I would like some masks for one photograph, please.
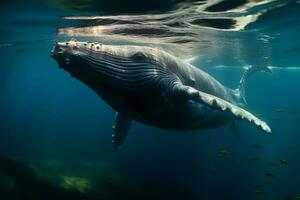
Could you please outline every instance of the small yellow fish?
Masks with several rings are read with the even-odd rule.
[[[262,190],[257,189],[256,191],[255,189],[255,193],[258,194],[262,194]]]
[[[223,158],[222,159],[226,157],[229,153],[229,151],[225,150],[220,150],[218,153],[219,158]]]
[[[287,166],[288,162],[288,161],[284,159],[280,160],[281,165],[282,164],[286,164]]]
[[[282,108],[279,108],[275,109],[275,112],[283,112],[283,109]]]
[[[266,172],[264,173],[265,175],[266,176],[274,178],[275,177],[273,173],[269,172]]]
[[[269,165],[272,166],[278,166],[278,164],[273,162],[270,162]]]
[[[260,157],[258,156],[250,156],[247,158],[254,160],[260,160]]]
[[[218,154],[221,155],[228,155],[229,153],[229,151],[225,150],[220,150]]]

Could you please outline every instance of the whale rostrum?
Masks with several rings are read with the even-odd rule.
[[[65,42],[57,42],[50,55],[58,62],[59,66],[69,72],[73,78],[74,77],[88,86],[95,92],[109,105],[117,112],[113,129],[113,148],[117,149],[121,146],[127,135],[130,129],[132,120],[160,128],[175,130],[189,130],[209,128],[213,128],[235,123],[236,119],[244,120],[254,125],[266,133],[271,133],[270,127],[263,121],[244,109],[245,103],[245,85],[250,76],[255,72],[260,71],[271,72],[267,67],[251,67],[246,70],[239,83],[238,89],[231,89],[223,85],[209,74],[185,61],[170,54],[162,50],[150,47],[125,45],[105,45],[100,43],[90,42],[81,42],[72,40]]]

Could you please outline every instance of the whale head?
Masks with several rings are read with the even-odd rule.
[[[70,73],[74,77],[80,80],[89,86],[98,85],[103,85],[106,87],[114,87],[120,89],[120,88],[134,90],[142,87],[149,77],[152,77],[162,71],[162,65],[157,60],[158,52],[149,47],[133,46],[127,46],[105,45],[100,43],[90,42],[81,42],[72,40],[65,42],[57,42],[54,46],[51,55],[57,62],[59,66]]]
[[[92,57],[90,56],[98,57],[99,60],[102,56],[101,57],[100,47],[102,50],[102,44],[98,43],[83,42],[79,42],[72,40],[64,42],[56,42],[51,52],[51,57],[55,59],[59,65],[59,67],[64,69],[70,73],[71,75],[75,75],[75,73],[79,71],[84,70],[84,66],[88,71],[88,65],[89,67],[88,60]],[[83,60],[87,60],[84,64]],[[91,66],[92,62],[90,62]],[[100,67],[99,63],[98,66]]]

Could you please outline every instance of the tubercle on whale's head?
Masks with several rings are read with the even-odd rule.
[[[142,62],[146,62],[149,56],[144,55],[142,47],[124,46],[105,45],[97,42],[85,42],[70,40],[71,41],[60,42],[56,42],[51,52],[51,56],[56,60],[60,67],[68,71],[79,63],[77,58],[83,58],[87,59],[92,55],[96,56],[98,60],[103,62],[108,61],[109,58],[114,58],[111,60],[108,62],[114,62],[115,65],[125,64],[120,61],[125,60],[131,62],[137,63]]]
[[[159,70],[159,65],[153,60],[151,60],[155,52],[154,50],[145,47],[125,45],[106,45],[94,42],[82,42],[71,40],[72,41],[60,42],[56,42],[50,55],[55,59],[60,67],[69,72],[71,76],[76,78],[85,82],[92,82],[89,80],[96,80],[109,85],[113,82],[120,83],[121,86],[129,83],[127,82],[132,82],[132,78],[141,79],[142,76],[149,74],[157,74]],[[144,69],[145,73],[141,73]]]
[[[84,42],[80,42],[73,40],[69,40],[71,41],[61,42],[55,42],[55,44],[51,52],[51,57],[52,57],[57,61],[60,66],[64,68],[71,64],[72,58],[73,58],[81,54],[84,54],[84,49],[88,49],[92,50],[93,49],[98,50],[101,48],[102,44],[98,43]]]

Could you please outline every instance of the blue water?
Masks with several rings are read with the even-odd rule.
[[[103,6],[88,8],[61,1],[55,3],[33,1],[27,3],[17,2],[3,2],[0,23],[0,53],[1,57],[0,78],[0,155],[9,159],[24,163],[40,177],[62,188],[55,199],[120,199],[124,197],[135,199],[294,199],[300,198],[300,159],[299,155],[300,89],[300,3],[296,1],[271,1],[267,3],[250,7],[245,11],[228,9],[222,12],[207,13],[200,10],[196,16],[190,11],[185,14],[185,7],[192,8],[203,4],[187,1],[176,4],[172,1],[159,1],[132,8],[111,6],[107,1],[102,1]],[[72,38],[84,41],[98,41],[108,44],[128,44],[147,45],[161,48],[185,59],[193,58],[191,62],[220,80],[224,85],[235,88],[245,68],[251,65],[263,65],[272,67],[272,75],[261,73],[252,77],[247,86],[246,93],[248,104],[246,108],[253,113],[258,114],[272,127],[273,133],[268,135],[242,122],[238,123],[239,137],[232,134],[229,127],[185,132],[163,130],[134,122],[129,135],[121,149],[117,152],[111,151],[111,140],[112,126],[115,112],[86,86],[58,67],[56,62],[49,55],[55,41],[64,41]],[[181,28],[170,26],[170,32],[159,34],[161,28],[160,24],[167,24],[171,21],[181,23],[214,17],[234,19],[259,14],[258,18],[243,28],[226,27],[223,20],[220,25],[202,24],[196,27],[190,24]],[[36,189],[26,186],[25,193],[20,192],[19,182],[14,181],[12,185],[6,186],[10,181],[0,184],[0,197],[4,199],[45,199],[34,194],[51,193],[52,189]],[[52,176],[63,177],[83,177],[92,182],[93,173],[105,172],[104,181],[98,186],[86,191],[81,191],[76,183],[69,188],[62,184],[66,180],[55,181],[48,175],[53,170]],[[119,19],[119,15],[125,15],[129,28],[136,29],[134,33],[122,29],[119,22],[104,24],[104,20],[63,19],[62,16],[105,16],[109,19]],[[0,177],[15,180],[0,164]],[[105,33],[89,31],[96,26],[107,29]],[[229,153],[223,159],[218,156],[219,150],[225,150]],[[43,165],[47,166],[44,173],[38,173]],[[180,35],[180,29],[193,36]],[[138,22],[140,27],[131,27],[133,21]],[[178,43],[183,37],[192,41]],[[259,156],[260,160],[253,160],[248,156]],[[287,160],[289,164],[282,164],[279,160]],[[264,173],[272,173],[274,177],[269,177]],[[121,32],[114,32],[113,25]],[[159,20],[155,19],[152,15],[159,15]],[[77,28],[85,27],[85,33]],[[147,34],[138,31],[147,29]],[[148,31],[150,23],[153,31]],[[272,167],[269,162],[277,164]],[[145,14],[151,18],[146,20]],[[260,148],[252,147],[260,144]],[[77,196],[71,197],[74,192]]]

